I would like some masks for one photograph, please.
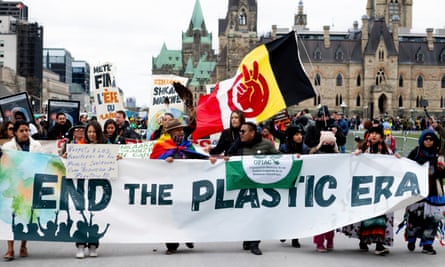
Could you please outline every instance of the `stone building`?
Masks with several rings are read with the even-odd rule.
[[[332,32],[329,26],[325,26],[322,31],[310,31],[306,22],[311,14],[305,14],[303,1],[299,1],[294,18],[294,24],[290,28],[282,29],[272,26],[271,32],[262,36],[257,36],[257,0],[229,0],[227,13],[225,19],[219,19],[218,33],[219,43],[219,51],[215,68],[207,68],[203,79],[199,80],[200,95],[205,82],[212,83],[233,77],[243,57],[257,45],[278,38],[293,29],[297,32],[300,57],[311,80],[320,95],[289,108],[292,112],[306,107],[311,111],[317,110],[320,104],[327,105],[334,110],[342,110],[350,116],[355,115],[362,117],[397,116],[405,117],[422,115],[426,103],[430,113],[440,116],[445,109],[445,29],[427,29],[422,33],[411,33],[413,17],[413,0],[368,0],[361,22],[353,22],[351,28],[341,32]],[[153,75],[159,72],[193,76],[197,74],[196,56],[184,59],[184,33],[183,36],[183,50],[175,52],[176,58],[164,47],[159,57],[153,59]],[[166,61],[160,66],[158,59],[167,52],[170,63]],[[203,36],[208,30],[197,27],[194,32],[199,36]],[[200,55],[211,55],[209,61],[214,60],[214,53],[204,52]],[[199,4],[197,0],[195,6],[194,15]]]

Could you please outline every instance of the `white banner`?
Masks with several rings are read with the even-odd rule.
[[[14,186],[21,185],[16,194],[30,193],[32,197],[22,196],[21,199],[30,199],[21,208],[34,207],[28,217],[23,217],[24,211],[12,210],[13,195],[4,194],[0,196],[0,239],[11,239],[11,224],[14,224],[14,239],[75,242],[82,241],[82,237],[88,235],[88,241],[133,243],[182,242],[203,242],[278,239],[310,236],[404,207],[427,196],[428,186],[427,165],[421,166],[407,159],[398,159],[393,156],[363,154],[359,156],[347,154],[302,155],[303,165],[295,186],[289,189],[251,189],[226,191],[225,186],[225,161],[219,160],[214,166],[208,160],[180,160],[170,163],[160,160],[124,159],[119,161],[119,178],[110,180],[100,179],[62,179],[62,174],[54,156],[13,151],[4,153],[1,159],[3,174],[8,174],[7,165],[14,161],[18,164],[32,160],[42,169],[35,169],[33,176],[28,165],[12,167],[23,172],[24,180],[33,187],[26,191],[16,177],[10,186],[0,175],[3,187],[12,194]],[[17,213],[16,217],[11,217],[11,213]],[[23,159],[19,163],[15,158]],[[39,217],[39,226],[35,219]],[[31,182],[28,177],[35,177]]]

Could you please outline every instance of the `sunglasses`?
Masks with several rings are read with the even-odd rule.
[[[13,127],[9,127],[9,128],[6,129],[9,130],[13,131]]]
[[[249,131],[247,130],[240,130],[240,132],[239,130],[240,134],[244,134]]]
[[[429,137],[427,137],[423,140],[426,141],[434,141],[433,138]]]

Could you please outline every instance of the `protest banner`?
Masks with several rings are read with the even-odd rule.
[[[184,105],[181,99],[174,89],[173,84],[174,82],[178,82],[186,86],[187,84],[188,78],[174,75],[152,75],[153,85],[152,97],[152,101],[150,105],[148,117],[147,132],[147,139],[150,139],[150,135],[160,126],[160,119],[164,113],[168,112],[172,114],[176,118],[182,121],[184,120]]]
[[[16,112],[21,112],[24,114],[26,122],[34,122],[34,118],[31,106],[28,98],[28,94],[25,92],[18,94],[7,96],[0,98],[0,110],[2,117],[4,121],[15,121],[14,116]]]
[[[64,113],[67,120],[71,126],[76,124],[77,123],[79,119],[80,109],[80,101],[63,100],[59,100],[49,99],[48,102],[48,122],[50,127],[54,126],[57,118],[57,114],[60,113]]]
[[[5,191],[0,197],[0,239],[20,239],[45,241],[88,242],[92,241],[126,243],[189,242],[204,242],[279,239],[311,236],[346,225],[402,208],[425,197],[428,192],[428,163],[422,166],[406,158],[398,159],[393,156],[365,154],[359,155],[343,154],[301,155],[302,167],[293,187],[287,189],[261,188],[226,190],[225,160],[220,160],[213,164],[206,160],[175,160],[172,164],[159,160],[125,159],[119,160],[119,177],[115,179],[66,179],[64,166],[57,156],[17,151],[5,151],[1,158],[0,185]],[[264,165],[272,163],[262,157],[250,164]],[[233,156],[234,162],[242,159]]]

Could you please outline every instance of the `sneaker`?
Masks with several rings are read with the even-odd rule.
[[[432,245],[424,245],[423,248],[422,253],[429,255],[436,255],[436,251],[433,249]]]
[[[367,251],[369,250],[368,246],[365,242],[361,241],[360,240],[359,247],[361,251]]]
[[[250,251],[251,249],[251,253],[255,255],[262,255],[262,251],[260,250],[258,245],[252,245]]]
[[[328,250],[323,246],[317,246],[317,252],[324,253],[326,253]]]
[[[287,240],[285,239],[280,239],[280,242],[283,243]]]
[[[89,256],[92,257],[96,257],[98,256],[97,251],[97,247],[95,245],[91,245],[89,248]]]
[[[83,245],[79,245],[77,248],[76,258],[81,259],[85,258],[85,246]]]
[[[194,244],[195,243],[189,242],[184,244],[186,244],[186,248],[187,247],[191,249],[194,248]]]
[[[301,246],[299,242],[299,239],[292,239],[291,243],[292,245],[292,247],[298,248],[302,247]]]
[[[377,255],[381,255],[381,256],[385,255],[389,253],[389,249],[384,247],[381,243],[377,243],[376,246],[375,254]]]
[[[409,251],[414,251],[415,249],[415,242],[408,242],[408,245],[407,246]]]

